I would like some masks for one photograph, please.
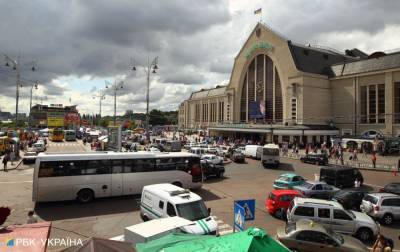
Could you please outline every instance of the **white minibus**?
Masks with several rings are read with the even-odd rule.
[[[274,144],[267,144],[263,146],[262,151],[261,161],[264,167],[273,166],[279,166],[280,160],[280,150],[278,145]]]

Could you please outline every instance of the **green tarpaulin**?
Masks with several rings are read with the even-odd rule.
[[[218,237],[212,236],[201,236],[185,234],[171,234],[156,240],[146,243],[137,244],[136,247],[137,251],[142,252],[155,252],[159,251],[172,252],[186,252],[193,251],[200,252],[204,251],[221,252],[262,252],[266,251],[277,252],[291,252],[286,247],[266,234],[264,230],[256,228],[250,228],[248,230]]]

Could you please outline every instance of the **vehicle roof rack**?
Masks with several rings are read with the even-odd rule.
[[[176,196],[184,194],[190,194],[190,190],[186,189],[182,189],[184,190],[177,190],[171,191],[169,192],[170,196]],[[190,195],[187,196],[190,197]]]

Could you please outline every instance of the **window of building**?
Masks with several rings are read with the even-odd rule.
[[[378,94],[378,123],[385,123],[385,85],[383,84],[379,84],[378,86],[377,84]]]
[[[367,86],[361,86],[360,89],[360,122],[363,123],[367,123]]]
[[[368,121],[370,123],[376,123],[376,86],[374,85],[370,85],[368,89],[368,96],[369,100],[368,105],[369,106],[368,111],[369,112]]]
[[[395,82],[394,85],[394,120],[396,124],[400,123],[400,82]]]
[[[293,120],[297,120],[297,98],[292,98],[291,101],[291,119]]]
[[[275,108],[274,106],[275,112],[275,121],[278,122],[282,122],[283,118],[283,111],[282,94],[280,78],[277,70],[275,68]]]

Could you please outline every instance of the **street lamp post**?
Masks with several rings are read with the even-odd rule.
[[[101,114],[102,100],[105,100],[105,94],[103,90],[100,90],[98,95],[94,95],[93,98],[94,99],[99,98],[99,116],[101,119]],[[100,125],[100,122],[99,123]]]
[[[33,91],[34,87],[36,89],[38,89],[38,81],[31,86],[30,95],[30,101],[29,112],[28,125],[29,131],[31,128],[31,116],[32,100]]]
[[[106,82],[106,88],[109,88],[113,90],[114,92],[114,126],[116,126],[116,101],[117,91],[121,89],[123,89],[123,81],[120,81],[118,84],[116,80],[113,85],[107,81]]]
[[[5,54],[4,55],[6,62],[6,64],[5,64],[8,68],[9,64],[10,61],[12,63],[14,71],[15,69],[16,71],[16,104],[15,123],[15,130],[17,130],[18,120],[18,114],[19,96],[19,88],[23,86],[21,85],[20,80],[20,63],[16,60],[12,59],[12,58]],[[31,69],[33,71],[35,71],[35,66],[33,65]]]
[[[149,142],[150,141],[149,126],[149,105],[150,79],[150,73],[154,73],[155,75],[157,68],[158,70],[158,56],[157,56],[150,62],[149,56],[148,58],[147,65],[143,67],[145,72],[147,76],[147,82],[146,101],[146,138]],[[136,71],[136,66],[133,66],[132,70],[135,71]]]

